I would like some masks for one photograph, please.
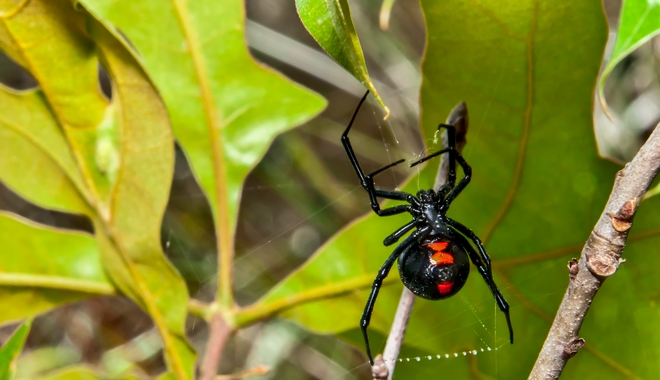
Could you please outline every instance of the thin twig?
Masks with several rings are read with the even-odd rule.
[[[557,379],[561,374],[566,363],[586,342],[578,336],[580,328],[593,299],[606,278],[614,274],[622,262],[621,256],[635,214],[641,200],[660,169],[660,128],[656,128],[632,161],[617,173],[612,192],[603,212],[584,247],[579,262],[575,259],[569,262],[569,284],[550,331],[529,378],[534,380],[541,379]]]
[[[405,287],[400,299],[392,326],[388,337],[383,355],[377,355],[374,360],[374,364],[372,367],[372,375],[375,380],[391,380],[392,378],[409,319],[414,305],[415,295]],[[466,104],[461,101],[452,111],[447,119],[446,123],[456,127],[456,148],[461,153],[466,143],[466,136],[469,121]],[[440,189],[446,182],[449,169],[449,160],[443,157],[439,166],[434,185],[435,190]],[[442,132],[442,143],[441,148],[448,146],[447,135],[446,130]]]
[[[200,380],[214,380],[217,374],[217,370],[224,346],[232,331],[230,327],[226,322],[221,312],[216,311],[210,321],[209,326],[210,334],[207,344],[205,354],[200,367]]]
[[[403,340],[407,326],[412,310],[416,296],[411,291],[404,287],[391,328],[383,355],[377,355],[372,366],[372,375],[374,379],[379,380],[386,379],[391,380]]]

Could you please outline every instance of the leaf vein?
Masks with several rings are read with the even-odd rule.
[[[534,74],[533,67],[534,62],[533,58],[534,39],[538,17],[538,0],[533,0],[533,12],[531,26],[529,34],[526,40],[527,50],[526,54],[527,62],[527,81],[526,106],[524,114],[523,131],[520,141],[518,153],[512,181],[503,204],[495,217],[487,227],[482,236],[482,241],[485,243],[490,238],[492,234],[509,210],[519,187],[522,174],[531,125],[533,102],[533,95],[534,87],[533,78]]]

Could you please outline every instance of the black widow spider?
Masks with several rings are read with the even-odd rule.
[[[380,172],[406,161],[402,159],[365,175],[358,162],[349,140],[348,135],[359,110],[369,93],[368,90],[359,103],[348,125],[341,138],[342,143],[364,189],[368,192],[372,209],[379,216],[384,217],[408,212],[413,216],[413,220],[403,226],[384,239],[384,245],[389,246],[395,243],[412,229],[416,230],[395,248],[380,269],[375,279],[360,322],[369,361],[373,365],[367,332],[375,303],[383,281],[388,275],[398,257],[398,269],[403,284],[416,295],[426,299],[435,300],[447,298],[457,293],[466,282],[470,269],[468,257],[476,267],[492,293],[500,309],[505,315],[509,330],[511,343],[513,343],[513,331],[510,319],[508,304],[493,281],[490,259],[479,237],[467,227],[449,218],[446,214],[452,202],[468,184],[471,178],[471,168],[456,149],[456,131],[453,125],[440,124],[438,128],[446,128],[448,133],[448,147],[420,159],[409,166],[412,167],[444,153],[449,153],[449,167],[446,184],[437,191],[432,189],[418,191],[417,196],[401,191],[383,190],[375,187],[373,179]],[[388,199],[406,201],[409,205],[399,205],[381,209],[377,197]],[[464,176],[456,185],[456,160],[463,170]],[[479,255],[469,242],[468,237],[478,249]]]

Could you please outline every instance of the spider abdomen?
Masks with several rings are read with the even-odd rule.
[[[469,263],[467,254],[460,245],[449,240],[436,238],[411,245],[402,253],[398,260],[399,274],[404,285],[416,295],[431,300],[437,300],[447,298],[457,293],[464,286],[469,274]]]

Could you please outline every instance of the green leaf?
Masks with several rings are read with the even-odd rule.
[[[530,372],[569,280],[565,262],[579,254],[607,199],[618,167],[598,157],[592,130],[592,98],[607,31],[600,3],[586,1],[517,3],[457,1],[423,1],[422,6],[429,29],[421,94],[423,140],[431,143],[437,127],[459,101],[466,101],[472,122],[463,154],[473,170],[473,180],[453,204],[448,216],[472,228],[484,241],[493,263],[494,279],[510,304],[516,344],[509,346],[506,323],[478,271],[457,296],[438,302],[417,299],[401,356],[448,354],[489,347],[498,352],[423,364],[453,378],[467,378],[477,373],[500,378],[523,378]],[[393,248],[382,247],[382,239],[411,219],[408,215],[383,218],[370,214],[347,227],[319,249],[313,258],[251,307],[238,315],[241,325],[277,313],[322,333],[346,332],[361,350],[364,344],[356,330],[375,274]],[[656,314],[654,270],[660,263],[657,255],[641,255],[659,244],[660,222],[657,200],[652,198],[641,206],[625,254],[630,259],[599,293],[580,333],[589,343],[568,365],[566,378],[608,378],[653,377],[660,369],[625,347],[639,347],[655,358],[660,330],[647,321]],[[379,338],[388,333],[402,287],[393,269],[377,301],[370,328],[376,353],[382,349]],[[438,162],[433,161],[403,187],[408,193],[432,186]],[[420,367],[399,365],[396,374],[402,378],[419,378]],[[429,152],[440,148],[429,145]]]
[[[38,90],[23,92],[16,92],[0,86],[0,103],[13,112],[0,112],[0,149],[3,153],[0,157],[0,179],[9,187],[30,201],[42,207],[74,213],[87,214],[91,212],[86,199],[86,190],[81,176],[77,169],[75,160],[42,92]]]
[[[83,14],[74,12],[70,3],[64,0],[48,2],[17,2],[6,0],[0,2],[0,8],[3,12],[0,18],[0,48],[32,74],[38,82],[49,103],[51,109],[64,132],[78,167],[77,169],[89,186],[93,180],[94,186],[87,189],[86,198],[93,203],[98,200],[98,194],[107,195],[111,185],[107,177],[95,169],[95,147],[93,143],[96,133],[96,127],[105,118],[108,102],[101,94],[97,77],[98,63],[94,43],[83,34],[85,19]],[[51,59],[54,54],[58,56],[57,60]]]
[[[122,44],[84,11],[74,10],[72,2],[66,0],[50,1],[33,1],[0,3],[0,46],[38,80],[41,92],[22,94],[6,93],[17,106],[26,105],[38,110],[38,118],[31,119],[29,115],[7,116],[1,131],[31,150],[10,147],[11,158],[0,162],[0,177],[27,198],[45,206],[86,214],[93,222],[104,266],[119,289],[141,305],[151,316],[163,339],[165,358],[172,372],[180,379],[191,378],[195,359],[192,348],[187,344],[184,331],[188,295],[182,278],[165,257],[160,246],[160,227],[169,192],[173,169],[173,139],[166,110],[157,92],[138,63]],[[51,196],[47,189],[33,190],[18,170],[26,168],[28,164],[13,165],[21,160],[33,165],[45,162],[36,172],[49,179],[49,184],[62,183],[63,195]],[[113,96],[111,104],[101,94],[98,80],[98,61],[104,65],[112,80]],[[40,132],[41,126],[41,122],[50,134]],[[50,119],[44,109],[53,110]],[[36,153],[36,160],[29,154]]]
[[[30,319],[22,324],[18,328],[0,350],[0,380],[9,380],[13,378],[15,370],[16,360],[23,348],[32,323]]]
[[[112,1],[82,0],[82,4],[107,26],[118,29],[128,38],[163,97],[171,118],[175,136],[185,152],[197,179],[210,202],[215,221],[216,235],[220,254],[218,303],[227,309],[233,306],[232,280],[233,241],[241,188],[249,170],[258,162],[275,136],[309,119],[323,108],[325,102],[321,98],[256,64],[251,58],[245,45],[243,3],[238,0],[218,2],[208,0],[194,3],[179,1],[160,3],[143,0],[133,1]],[[158,43],[154,43],[154,36],[158,36]],[[145,24],[144,19],[155,20]]]
[[[352,20],[349,4],[347,0],[296,0],[296,7],[301,20],[308,31],[321,47],[340,65],[350,73],[372,93],[386,112],[386,119],[389,115],[389,111],[373,84],[369,76],[359,39]]]
[[[94,239],[88,234],[45,227],[6,213],[0,213],[0,229],[3,237],[0,241],[0,286],[0,323],[17,320],[36,315],[65,303],[76,301],[95,296],[115,294],[115,289],[105,275],[101,266],[99,251]]]
[[[92,22],[91,34],[98,46],[101,61],[107,69],[113,84],[113,105],[118,111],[118,125],[121,144],[118,154],[122,163],[111,197],[110,219],[105,222],[113,237],[112,243],[99,235],[103,255],[106,263],[124,291],[136,293],[135,297],[152,317],[163,338],[168,365],[179,378],[192,378],[195,356],[185,337],[185,320],[187,313],[188,292],[181,276],[163,254],[160,242],[160,229],[163,212],[166,206],[173,169],[173,145],[167,113],[155,89],[138,64],[126,49],[100,23]]]
[[[660,32],[660,3],[652,0],[625,0],[622,5],[621,12],[619,19],[619,27],[617,33],[614,47],[609,60],[598,82],[598,91],[599,97],[604,109],[607,109],[606,102],[603,91],[605,83],[609,75],[617,64],[640,46],[655,36]]]

